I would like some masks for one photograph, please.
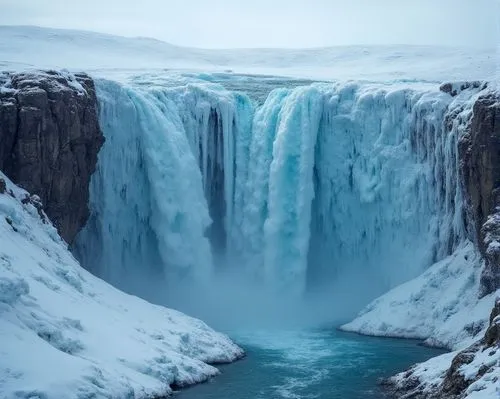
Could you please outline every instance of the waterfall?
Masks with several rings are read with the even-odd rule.
[[[100,113],[100,122],[106,141],[99,155],[97,169],[91,179],[90,196],[91,217],[87,225],[78,237],[76,248],[84,266],[112,283],[121,286],[133,284],[133,280],[149,274],[161,276],[171,274],[184,278],[188,276],[203,280],[210,275],[212,266],[210,244],[204,233],[211,223],[207,203],[202,187],[202,177],[177,108],[171,99],[157,95],[154,91],[146,92],[124,87],[116,83],[102,80],[96,82]]]
[[[450,98],[442,93],[435,92],[429,93],[407,89],[391,90],[367,87],[352,84],[338,87],[327,95],[317,145],[314,177],[316,197],[313,204],[309,264],[309,277],[311,284],[320,284],[330,278],[353,277],[347,282],[354,285],[359,280],[369,281],[374,288],[374,294],[384,291],[421,273],[427,267],[450,253],[465,235],[461,215],[462,198],[458,183],[457,135],[448,133],[444,122]]]
[[[229,90],[217,84],[204,82],[158,86],[127,86],[100,79],[97,83],[101,125],[106,138],[91,185],[91,219],[78,238],[76,252],[88,269],[119,285],[128,274],[155,273],[174,280],[179,278],[207,281],[220,269],[228,270],[278,292],[296,294],[340,280],[353,285],[361,279],[373,287],[373,295],[415,276],[433,263],[451,253],[465,237],[462,199],[458,173],[457,142],[462,126],[448,121],[451,96],[428,87],[415,88],[353,83],[314,84],[292,88],[275,88],[262,104],[235,90]]]

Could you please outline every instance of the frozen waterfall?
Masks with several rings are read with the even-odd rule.
[[[91,219],[78,238],[76,252],[87,268],[117,285],[127,288],[127,282],[146,274],[170,281],[181,279],[208,281],[221,270],[230,271],[280,293],[299,293],[322,286],[327,288],[336,280],[351,283],[364,279],[373,289],[373,296],[418,274],[432,263],[451,253],[465,236],[461,192],[458,179],[457,140],[463,126],[446,117],[453,99],[434,88],[418,88],[349,83],[324,83],[292,88],[274,88],[262,103],[239,91],[226,89],[218,84],[198,81],[159,85],[124,85],[100,79],[97,83],[101,125],[106,138],[91,185]]]
[[[90,220],[78,238],[76,251],[87,268],[112,283],[133,290],[129,284],[145,275],[154,275],[162,277],[168,274],[183,278],[207,279],[210,275],[212,266],[210,244],[204,233],[211,223],[202,186],[202,177],[189,143],[187,134],[175,104],[159,92],[143,92],[124,87],[110,81],[97,81],[97,89],[100,112],[100,122],[106,141],[99,155],[97,169],[91,179]]]

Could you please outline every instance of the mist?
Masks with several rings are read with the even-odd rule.
[[[376,274],[368,277],[369,271],[362,271],[343,266],[340,273],[320,286],[316,285],[309,285],[303,294],[295,295],[285,290],[279,290],[250,277],[247,273],[242,273],[237,267],[231,271],[225,266],[215,265],[216,271],[208,280],[200,282],[187,275],[183,277],[173,274],[167,276],[160,273],[128,273],[119,283],[120,288],[154,303],[172,308],[204,321],[211,326],[224,331],[237,331],[325,328],[336,327],[352,319],[368,303],[388,289],[387,285],[381,284]]]

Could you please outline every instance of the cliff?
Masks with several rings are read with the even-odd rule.
[[[98,152],[104,141],[98,122],[97,103],[94,84],[91,78],[84,74],[71,75],[58,72],[4,73],[0,74],[0,169],[17,184],[30,192],[39,196],[46,212],[57,228],[60,234],[67,243],[71,244],[78,232],[86,222],[89,214],[88,203],[90,178],[95,169]]]
[[[500,288],[500,93],[490,92],[478,98],[474,105],[472,118],[466,133],[459,141],[459,155],[463,186],[469,216],[471,235],[485,261],[485,265],[481,278],[481,296],[489,294]]]

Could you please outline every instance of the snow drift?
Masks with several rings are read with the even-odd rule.
[[[229,340],[227,336],[215,332],[202,322],[172,310],[150,304],[141,299],[122,293],[80,267],[39,206],[39,199],[18,188],[0,173],[0,178],[6,181],[6,189],[0,193],[0,338],[0,390],[3,398],[26,398],[127,397],[144,398],[169,394],[174,384],[179,386],[201,382],[218,373],[217,369],[207,363],[230,362],[242,356],[242,350]]]

